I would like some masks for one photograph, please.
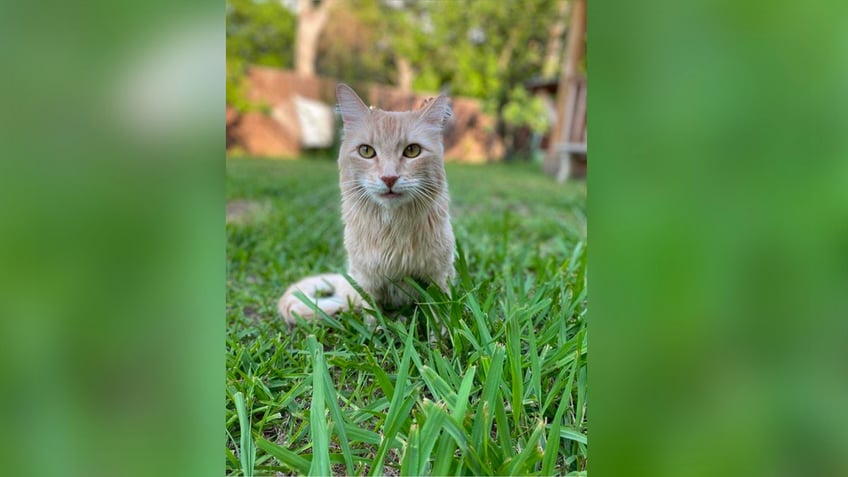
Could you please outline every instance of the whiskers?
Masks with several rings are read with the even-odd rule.
[[[403,188],[403,192],[409,195],[410,199],[409,203],[415,213],[423,213],[434,209],[443,213],[447,212],[447,200],[439,200],[446,199],[444,183],[440,181],[427,177],[418,177],[409,180],[408,187]]]
[[[377,206],[385,211],[396,210],[404,214],[421,215],[434,211],[444,215],[448,212],[446,188],[443,180],[427,177],[414,177],[410,178],[402,178],[392,190],[405,197],[386,199],[380,199],[381,195],[387,193],[388,189],[381,182],[358,179],[348,180],[341,182],[341,191],[343,200],[349,209],[372,209]]]
[[[341,193],[343,202],[348,204],[349,207],[353,209],[360,209],[370,204],[371,200],[369,191],[357,180],[348,180],[340,183]]]

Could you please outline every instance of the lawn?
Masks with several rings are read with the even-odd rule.
[[[388,315],[373,311],[374,326],[361,314],[350,313],[289,329],[276,315],[276,301],[288,285],[307,274],[345,271],[336,164],[331,160],[277,161],[230,159],[227,164],[227,336],[226,465],[228,474],[445,475],[585,475],[587,454],[586,201],[585,183],[558,185],[531,164],[447,165],[457,246],[457,280],[449,295],[430,287],[421,303]]]

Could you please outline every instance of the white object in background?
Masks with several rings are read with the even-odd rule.
[[[300,143],[305,148],[327,148],[333,145],[335,119],[334,112],[332,107],[321,102],[309,99],[299,96],[295,96],[294,101],[300,126],[301,134]]]

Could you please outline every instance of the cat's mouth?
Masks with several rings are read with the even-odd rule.
[[[400,193],[390,191],[379,195],[382,198],[391,199],[398,198],[402,196],[402,194]]]

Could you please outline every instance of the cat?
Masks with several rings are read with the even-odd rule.
[[[340,83],[336,89],[338,108],[344,126],[338,159],[344,230],[344,242],[348,258],[348,275],[382,308],[397,308],[415,301],[415,292],[404,280],[411,278],[419,282],[434,283],[446,292],[454,276],[454,236],[449,213],[449,197],[443,158],[443,128],[452,113],[449,99],[444,95],[429,100],[418,110],[399,112],[369,108],[349,86]],[[296,322],[295,315],[307,320],[315,319],[317,312],[294,295],[299,290],[329,316],[348,309],[368,308],[368,304],[341,274],[323,274],[303,279],[289,287],[278,302],[278,313],[290,324]]]

